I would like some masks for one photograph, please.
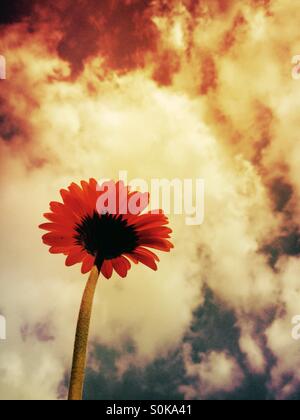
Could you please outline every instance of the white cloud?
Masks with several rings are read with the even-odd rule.
[[[204,399],[219,393],[229,393],[241,386],[244,380],[244,375],[237,361],[231,356],[225,352],[217,352],[213,351],[205,353],[199,354],[199,363],[194,363],[191,356],[191,346],[188,344],[184,344],[184,359],[187,376],[194,379],[194,385],[182,386],[180,387],[180,391],[184,393],[186,399],[195,399],[200,398]]]

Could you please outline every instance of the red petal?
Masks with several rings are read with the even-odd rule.
[[[97,189],[98,183],[96,179],[92,178],[90,178],[89,183],[90,187],[94,190],[97,191]]]
[[[90,184],[85,181],[81,181],[81,185],[83,190],[84,198],[84,200],[86,207],[90,213],[96,211],[96,191],[93,190],[90,186]]]
[[[172,229],[169,228],[165,226],[159,225],[155,226],[151,225],[146,225],[141,228],[139,228],[139,232],[144,233],[142,234],[146,233],[161,234],[159,233],[166,234],[170,234],[173,232]]]
[[[168,252],[175,246],[169,241],[164,239],[152,238],[148,238],[150,239],[142,240],[140,244],[140,245],[144,247],[148,247],[159,250]]]
[[[74,239],[70,236],[63,235],[55,232],[55,233],[50,232],[50,233],[45,234],[42,238],[44,243],[47,245],[56,245],[61,247],[70,246],[74,245]]]
[[[138,251],[135,251],[133,254],[141,263],[147,266],[155,271],[157,271],[157,267],[156,263],[153,258],[149,257]]]
[[[82,274],[86,274],[86,273],[90,272],[93,267],[95,260],[95,258],[93,256],[89,255],[84,258],[81,270]]]
[[[149,250],[141,247],[138,247],[136,251],[152,258],[156,261],[159,262],[160,260],[158,256],[156,254]]]
[[[105,260],[103,264],[101,270],[102,273],[106,279],[110,279],[112,277],[113,269],[112,262],[109,260]]]
[[[60,219],[65,219],[69,221],[70,222],[75,222],[78,220],[78,216],[64,204],[56,202],[51,202],[50,204],[50,208],[54,214],[55,213]]]
[[[70,253],[66,260],[66,266],[72,266],[84,260],[86,254],[82,248],[78,247],[79,248],[74,248]]]
[[[64,204],[57,202],[51,202],[50,204],[50,208],[52,212],[57,213],[55,212],[60,212],[64,210]]]
[[[55,224],[53,223],[46,223],[39,225],[39,228],[43,230],[50,231],[54,230]]]
[[[79,218],[81,219],[88,211],[83,195],[82,197],[78,197],[78,195],[67,190],[61,190],[60,192],[66,207],[66,210],[73,214],[75,218]]]
[[[55,213],[45,213],[44,216],[47,219],[51,222],[58,224],[64,225],[65,226],[71,228],[74,226],[74,222],[71,220],[70,220],[65,216],[60,215]]]
[[[138,262],[139,262],[137,258],[136,258],[131,254],[124,254],[125,257],[131,260],[134,264],[138,264]]]
[[[40,229],[55,233],[56,234],[60,234],[63,236],[69,236],[73,234],[73,229],[69,227],[62,224],[54,223],[44,223],[39,226]]]
[[[70,247],[63,247],[57,246],[53,246],[49,248],[49,252],[52,254],[63,254],[68,255],[70,250]]]
[[[101,194],[102,193],[97,190],[98,186],[97,181],[93,179],[90,179],[89,183],[84,182],[83,180],[82,185],[84,191],[84,195],[86,199],[85,203],[86,203],[87,207],[91,215],[92,214],[97,210],[97,200]]]
[[[71,194],[76,197],[80,200],[83,201],[84,197],[83,191],[76,183],[72,183],[68,188]]]
[[[168,220],[165,216],[161,215],[145,214],[146,215],[141,215],[137,217],[134,221],[135,227],[141,230],[145,227],[147,229],[151,227],[163,226],[164,225],[168,224]]]
[[[131,266],[128,260],[125,259],[127,258],[122,257],[120,257],[113,260],[112,261],[113,267],[116,272],[121,276],[119,277],[125,278],[127,275],[127,273]]]
[[[43,216],[47,219],[52,222],[56,222],[58,218],[58,216],[54,213],[45,213]]]
[[[163,228],[158,228],[140,231],[139,229],[138,234],[138,235],[140,239],[154,238],[154,239],[158,238],[159,239],[169,238],[171,237],[170,233],[172,233],[171,229],[166,228],[162,227]]]

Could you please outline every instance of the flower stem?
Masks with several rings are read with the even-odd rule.
[[[83,387],[85,375],[86,362],[89,331],[92,308],[95,291],[101,270],[101,267],[94,266],[90,274],[83,296],[78,319],[75,341],[71,376],[69,392],[69,401],[77,401],[82,400],[83,392]]]

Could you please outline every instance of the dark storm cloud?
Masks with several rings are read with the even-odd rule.
[[[267,181],[267,186],[273,206],[274,211],[283,214],[282,230],[282,234],[274,238],[273,238],[262,247],[262,251],[268,256],[270,264],[274,268],[280,257],[285,256],[296,257],[300,255],[300,231],[297,225],[297,220],[294,220],[293,214],[294,212],[293,206],[294,192],[294,187],[290,182],[286,181],[284,177],[277,177],[268,182]]]
[[[21,21],[25,17],[30,15],[36,2],[35,0],[1,0],[0,9],[0,25],[4,25],[11,24]]]
[[[287,182],[282,178],[275,178],[271,183],[270,189],[272,201],[273,201],[275,211],[280,212],[284,211],[286,207],[290,201],[293,195],[293,187]]]
[[[183,395],[178,392],[178,388],[184,375],[184,367],[179,352],[171,353],[168,359],[160,359],[149,365],[144,369],[132,367],[125,373],[121,379],[118,379],[115,365],[118,355],[117,353],[106,348],[101,347],[97,347],[95,355],[101,362],[101,373],[97,373],[91,370],[88,373],[85,389],[85,398],[95,400],[103,399],[114,400],[133,400],[137,399],[142,400],[148,399],[151,400],[178,400],[183,399]]]
[[[22,119],[18,117],[14,114],[13,110],[9,104],[7,103],[5,99],[0,96],[0,140],[7,142],[12,142],[17,136],[23,135],[24,142],[27,138],[27,133],[26,122]]]
[[[180,386],[193,386],[194,379],[187,376],[181,346],[164,358],[160,358],[143,368],[132,366],[119,378],[116,366],[117,360],[126,353],[130,355],[136,350],[130,344],[122,353],[103,346],[95,345],[92,357],[99,362],[100,370],[96,371],[90,368],[87,374],[84,398],[88,400],[183,400],[184,396],[179,390]],[[225,349],[236,358],[242,367],[245,374],[245,379],[242,385],[235,391],[229,393],[223,392],[218,392],[205,399],[212,400],[264,400],[274,398],[268,391],[267,384],[269,379],[268,375],[256,375],[251,373],[246,366],[245,357],[239,348],[240,331],[236,324],[236,319],[233,312],[224,308],[220,302],[216,300],[211,291],[207,289],[205,303],[194,314],[194,321],[183,341],[192,345],[192,356],[195,363],[199,362],[199,354],[214,350],[221,351]],[[68,379],[66,376],[64,386],[60,385],[59,392],[63,398],[67,388]]]
[[[1,114],[0,112],[0,138],[1,138],[5,141],[10,141],[19,133],[19,129],[15,123],[16,122],[12,121],[9,115]]]
[[[51,0],[45,1],[37,0],[33,1],[17,0],[10,2],[5,0],[2,8],[0,22],[5,25],[18,22],[27,17],[30,30],[34,30],[41,23],[47,23],[51,26],[51,30],[60,30],[61,38],[57,46],[59,56],[70,63],[75,76],[83,69],[85,60],[98,55],[104,57],[105,62],[110,69],[124,71],[144,65],[145,53],[156,49],[158,31],[151,19],[152,15],[152,0],[133,0],[123,1],[101,0],[62,0],[58,2]]]
[[[39,341],[41,342],[45,342],[54,341],[55,337],[52,332],[53,327],[52,326],[49,322],[39,322],[33,325],[25,324],[20,328],[20,333],[23,341],[26,341],[30,339],[34,339]]]
[[[271,243],[268,244],[263,247],[263,251],[269,258],[269,262],[272,267],[275,267],[277,262],[281,256],[300,256],[300,233],[298,227],[294,227],[293,229],[279,237],[274,239]]]
[[[73,70],[77,72],[81,70],[85,59],[98,53],[105,57],[110,68],[124,71],[143,64],[143,52],[155,47],[156,30],[154,25],[151,21],[150,0],[133,0],[125,2],[106,0],[77,0],[73,1],[66,1],[61,11],[61,28],[63,32],[63,37],[58,47],[59,54],[64,59],[72,63]]]

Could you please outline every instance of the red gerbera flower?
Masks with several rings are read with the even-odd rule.
[[[173,246],[168,239],[172,231],[167,226],[168,220],[161,210],[142,214],[149,203],[149,195],[130,191],[129,187],[125,187],[123,182],[110,182],[99,185],[93,178],[88,182],[81,181],[81,187],[73,182],[67,190],[60,191],[64,203],[54,202],[50,203],[51,212],[44,215],[50,221],[39,227],[49,232],[43,236],[44,243],[50,247],[50,252],[56,254],[62,253],[67,256],[65,265],[70,266],[82,262],[82,274],[91,271],[83,296],[77,324],[69,392],[69,400],[82,400],[82,395],[89,329],[93,299],[100,272],[108,279],[112,277],[113,269],[122,277],[126,277],[128,271],[131,267],[131,262],[136,264],[140,262],[154,270],[158,270],[156,263],[159,259],[149,248],[168,252]]]
[[[44,215],[49,222],[41,225],[40,228],[49,232],[43,236],[43,242],[50,247],[50,253],[67,255],[66,265],[71,266],[78,263],[82,263],[82,274],[88,273],[96,265],[106,278],[110,280],[114,269],[121,277],[125,278],[132,262],[136,264],[141,263],[156,271],[159,258],[149,248],[169,252],[173,246],[169,240],[172,230],[167,227],[168,219],[161,210],[144,214],[141,214],[149,204],[149,195],[130,191],[129,187],[125,187],[123,182],[111,182],[100,185],[92,178],[89,182],[81,181],[81,187],[73,182],[67,190],[61,190],[63,203],[55,202],[50,203],[51,212]],[[114,211],[108,211],[107,200],[110,206]]]

